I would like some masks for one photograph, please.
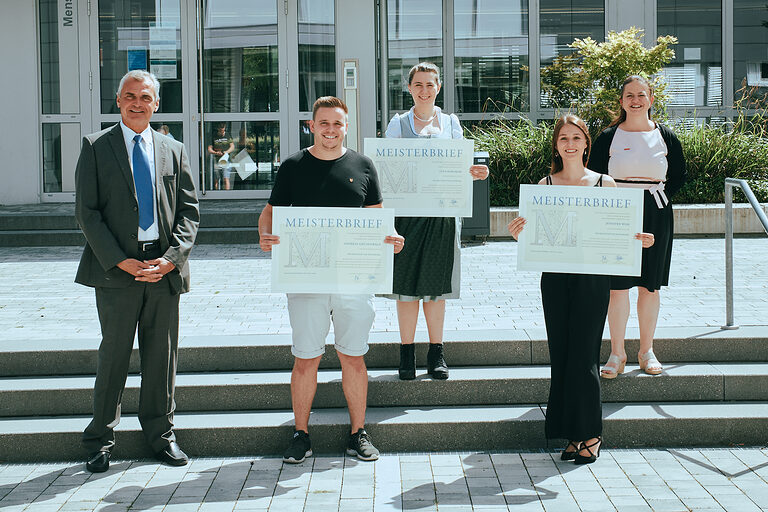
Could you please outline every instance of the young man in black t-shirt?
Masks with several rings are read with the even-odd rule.
[[[379,454],[364,429],[367,394],[367,370],[363,357],[368,349],[367,341],[374,315],[371,295],[313,294],[287,294],[289,316],[292,329],[292,352],[295,358],[291,382],[292,403],[295,421],[295,429],[290,447],[285,452],[283,460],[290,463],[299,463],[312,454],[308,430],[310,412],[317,385],[317,373],[332,318],[335,332],[335,345],[344,376],[342,383],[349,410],[351,429],[347,453],[363,460],[376,460]],[[314,135],[314,144],[283,161],[278,172],[270,198],[259,219],[260,247],[267,253],[280,239],[272,233],[272,206],[336,207],[382,207],[382,199],[376,171],[370,159],[344,147],[343,143],[347,130],[347,106],[336,97],[322,97],[315,101],[310,129]],[[386,237],[385,242],[393,245],[395,254],[401,251],[405,240],[397,234]]]

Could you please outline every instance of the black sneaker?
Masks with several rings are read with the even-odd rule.
[[[293,436],[290,447],[285,452],[283,456],[283,462],[288,463],[297,464],[303,462],[306,458],[313,455],[309,434],[303,431],[295,430]]]
[[[349,455],[355,456],[361,460],[369,461],[378,460],[380,453],[373,445],[367,432],[362,428],[355,433],[351,434],[346,452]]]

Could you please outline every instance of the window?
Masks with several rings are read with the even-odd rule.
[[[120,80],[129,70],[142,69],[155,73],[161,84],[159,113],[182,112],[181,36],[180,31],[180,0],[168,0],[156,3],[139,0],[100,0],[98,4],[99,14],[99,42],[101,110],[103,114],[119,112],[115,99]]]
[[[322,96],[336,95],[334,0],[300,0],[298,7],[298,30],[299,92],[299,111],[311,111],[314,100]]]
[[[412,106],[412,100],[407,88],[408,72],[412,66],[422,61],[432,62],[442,69],[443,60],[442,15],[442,0],[390,0],[387,4],[388,14],[388,75],[387,80],[390,98],[390,111],[407,110]],[[444,96],[441,92],[437,99],[437,105],[442,105]]]
[[[751,108],[768,108],[768,50],[768,3],[764,0],[734,0],[734,100],[737,102],[744,97],[743,106]]]
[[[540,0],[540,52],[542,69],[551,65],[556,57],[570,55],[575,51],[568,46],[577,38],[582,39],[589,37],[601,43],[604,39],[604,32],[605,9],[603,0]],[[552,107],[548,98],[542,95],[540,105],[545,108]]]
[[[455,112],[475,112],[527,109],[529,94],[528,77],[528,0],[454,0],[455,77]]]
[[[669,106],[722,106],[722,59],[721,55],[722,37],[721,21],[722,13],[720,0],[658,0],[658,35],[675,35],[678,39],[678,43],[674,48],[676,57],[663,71],[667,84],[666,92],[669,96]]]

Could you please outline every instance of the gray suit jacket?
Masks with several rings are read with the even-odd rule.
[[[112,127],[84,137],[76,171],[76,218],[86,238],[86,243],[75,281],[86,286],[119,288],[134,284],[134,277],[115,266],[127,258],[139,258],[137,237],[138,229],[138,205],[133,177],[121,128],[118,124]],[[176,293],[183,293],[189,290],[189,271],[187,260],[195,240],[199,223],[199,211],[196,190],[196,180],[191,171],[187,155],[181,143],[152,131],[155,157],[155,180],[160,244],[165,258],[177,267],[165,276]]]

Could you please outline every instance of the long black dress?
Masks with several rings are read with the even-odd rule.
[[[602,435],[602,411],[599,369],[599,355],[610,296],[610,276],[599,275],[556,273],[541,273],[541,292],[550,357],[551,375],[549,398],[546,411],[545,434],[548,439],[564,439],[576,441],[588,440]],[[603,186],[601,177],[596,186]],[[546,184],[552,184],[549,176]]]

